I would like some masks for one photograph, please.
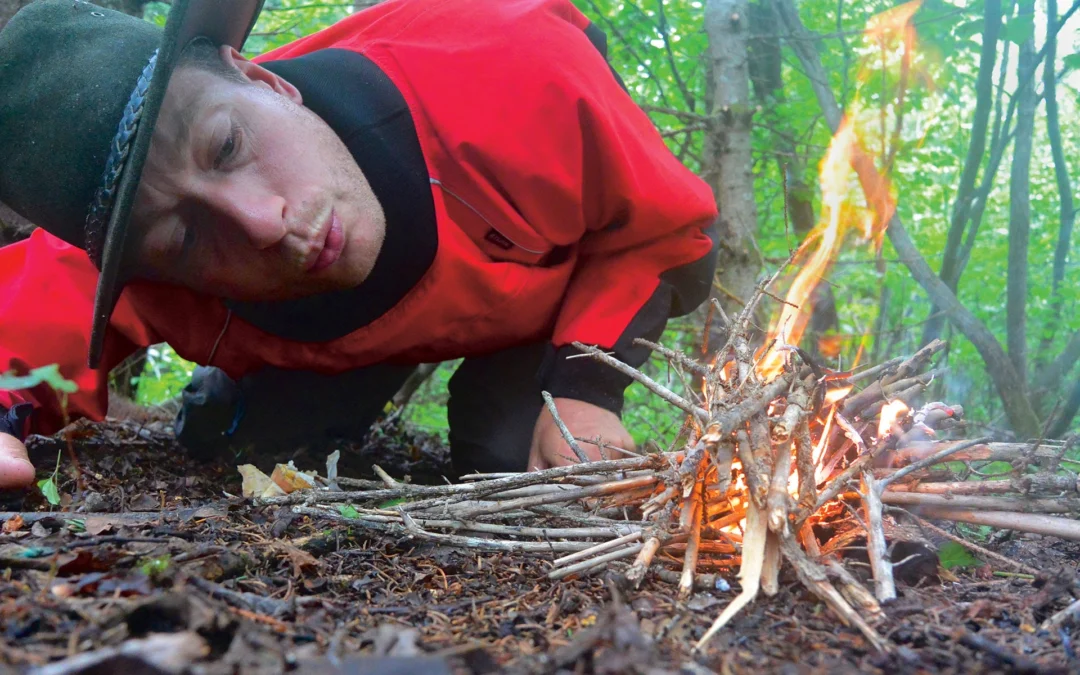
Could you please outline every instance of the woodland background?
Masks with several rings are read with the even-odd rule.
[[[919,33],[916,50],[885,49],[863,33],[872,18],[897,4],[879,1],[795,0],[573,0],[608,35],[610,59],[680,159],[711,184],[721,205],[723,239],[715,295],[727,308],[736,308],[761,276],[780,268],[823,213],[818,168],[842,113],[858,105],[865,150],[891,178],[896,208],[881,250],[851,233],[812,298],[813,314],[802,346],[837,367],[879,362],[914,350],[936,336],[950,341],[943,372],[929,390],[929,399],[964,404],[973,436],[990,430],[1023,438],[1062,436],[1075,429],[1080,400],[1080,322],[1074,236],[1080,156],[1080,20],[1074,17],[1080,3],[1055,0],[923,1],[911,21]],[[308,0],[269,0],[247,49],[253,55],[319,29],[374,2],[312,2]],[[159,404],[177,395],[192,367],[159,345],[115,372],[116,388],[144,403]],[[414,397],[405,412],[410,422],[445,432],[445,384],[455,364],[442,364]],[[636,384],[629,392],[625,420],[638,442],[671,437],[678,424],[666,410],[654,409]],[[663,342],[692,351],[702,348],[704,313],[671,321]],[[136,0],[98,2],[163,23],[168,4]],[[28,225],[0,205],[0,240],[24,237]],[[0,25],[28,1],[0,0]],[[858,181],[851,180],[851,201],[862,199]],[[652,373],[663,380],[667,375],[658,361]]]

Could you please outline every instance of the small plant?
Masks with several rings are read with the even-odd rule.
[[[60,373],[58,364],[52,364],[31,370],[28,374],[20,376],[10,372],[0,374],[0,391],[10,391],[33,388],[43,383],[48,384],[60,397],[61,408],[66,420],[67,400],[67,395],[75,392],[79,389],[76,383],[63,377]],[[57,481],[60,464],[60,452],[59,450],[53,473],[47,478],[37,482],[38,488],[49,503],[54,506],[60,505],[61,501]]]

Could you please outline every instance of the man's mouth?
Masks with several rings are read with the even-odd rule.
[[[308,273],[316,273],[325,269],[337,261],[343,250],[345,241],[342,224],[336,212],[332,211],[329,218],[330,224],[326,231],[325,239],[322,243],[321,250],[308,270]]]

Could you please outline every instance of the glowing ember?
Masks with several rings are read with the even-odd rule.
[[[880,413],[880,419],[878,431],[878,438],[882,438],[889,433],[898,418],[907,412],[909,408],[902,400],[896,400],[886,404],[882,409]]]
[[[845,397],[853,388],[853,386],[847,386],[829,390],[824,397],[825,404],[831,406]]]

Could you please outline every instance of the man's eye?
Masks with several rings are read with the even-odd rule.
[[[233,123],[215,158],[213,163],[214,169],[219,169],[235,156],[239,147],[240,139],[239,126]]]

